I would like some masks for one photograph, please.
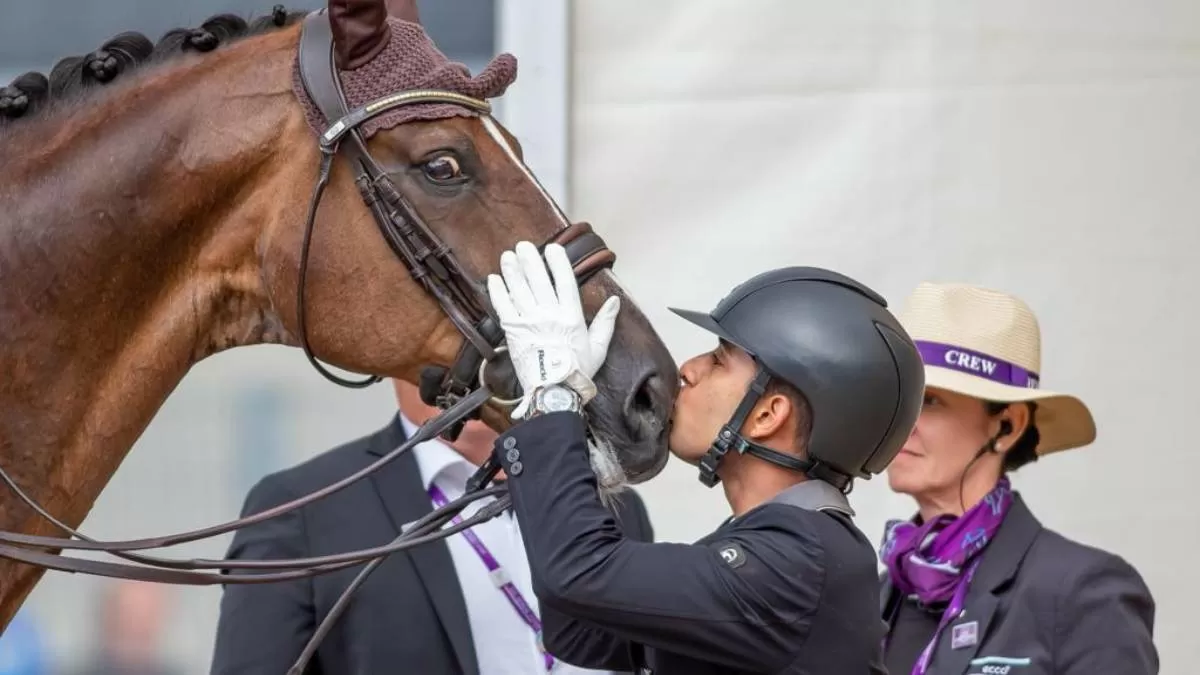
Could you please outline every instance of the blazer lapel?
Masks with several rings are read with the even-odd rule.
[[[411,560],[426,590],[450,641],[463,673],[476,674],[479,669],[472,639],[466,606],[449,550],[443,540],[421,545],[400,553]],[[410,452],[406,452],[370,476],[398,535],[402,526],[432,512],[432,505],[424,486],[415,456]],[[381,457],[397,447],[407,438],[398,416],[387,433],[378,435],[367,452]]]
[[[1023,502],[1019,494],[1014,494],[1014,502],[1003,523],[983,554],[968,592],[963,613],[946,627],[939,639],[929,672],[948,675],[964,673],[985,639],[999,602],[996,592],[1007,584],[1015,575],[1023,559],[1042,527]]]

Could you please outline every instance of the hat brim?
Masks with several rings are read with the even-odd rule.
[[[711,315],[707,313],[668,307],[670,311],[693,324],[707,331],[753,355],[752,351],[748,349],[719,325],[719,324]]]
[[[926,386],[945,390],[988,401],[1003,402],[1033,402],[1037,404],[1036,423],[1041,438],[1036,453],[1043,455],[1088,445],[1096,439],[1095,422],[1088,407],[1078,397],[1057,392],[1006,385],[965,373],[937,366],[925,365]]]

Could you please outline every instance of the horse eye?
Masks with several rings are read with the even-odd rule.
[[[431,180],[437,182],[445,182],[454,180],[462,175],[460,166],[456,158],[448,155],[443,155],[430,160],[423,165],[423,170],[426,176]]]

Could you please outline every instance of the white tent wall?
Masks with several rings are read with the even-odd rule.
[[[1184,673],[1199,654],[1190,610],[1200,595],[1187,576],[1200,544],[1194,494],[1200,458],[1190,434],[1195,402],[1197,318],[1192,307],[1200,272],[1192,263],[1200,244],[1195,218],[1200,209],[1200,6],[1192,0],[1135,2],[817,2],[805,0],[579,0],[572,4],[570,215],[596,224],[619,255],[618,273],[681,360],[710,346],[713,339],[667,312],[666,305],[710,309],[734,284],[770,267],[799,264],[826,266],[863,280],[896,304],[921,280],[974,282],[1019,294],[1035,309],[1043,328],[1043,387],[1076,393],[1089,403],[1098,422],[1098,440],[1087,448],[1047,457],[1015,474],[1015,483],[1045,525],[1125,557],[1143,573],[1158,602],[1156,634],[1165,673]],[[663,476],[642,488],[661,538],[686,541],[702,535],[728,514],[720,493],[702,488],[693,469],[673,460]],[[883,477],[859,485],[852,497],[867,535],[877,541],[886,519],[911,515],[912,502],[891,493]]]

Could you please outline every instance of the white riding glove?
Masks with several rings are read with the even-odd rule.
[[[610,297],[600,308],[589,328],[583,314],[577,281],[565,251],[560,244],[548,244],[545,249],[545,264],[533,244],[523,240],[516,245],[515,252],[506,251],[501,255],[500,266],[503,277],[493,274],[488,276],[488,289],[491,301],[505,334],[510,357],[524,393],[520,403],[511,414],[513,419],[523,418],[536,389],[544,385],[561,383],[578,392],[584,405],[596,395],[596,387],[592,379],[604,361],[614,330],[619,304],[618,296]],[[547,265],[554,278],[553,286],[547,271]]]

